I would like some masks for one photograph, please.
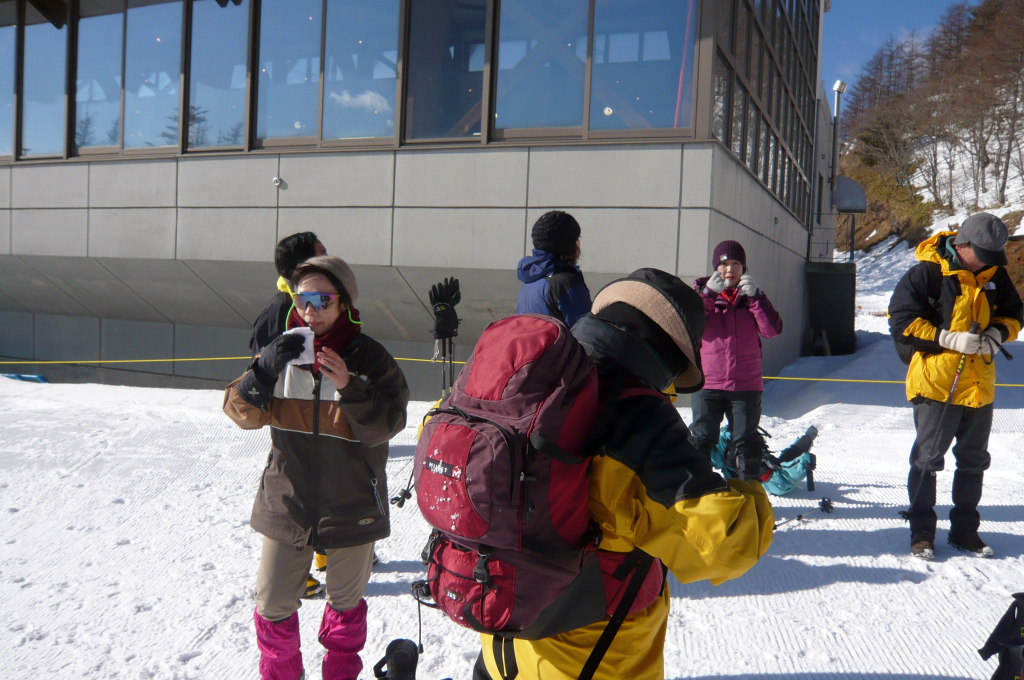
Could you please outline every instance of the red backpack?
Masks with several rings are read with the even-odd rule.
[[[433,411],[418,440],[415,462],[416,496],[422,514],[435,529],[422,556],[429,569],[423,587],[451,620],[477,631],[537,639],[592,623],[606,616],[604,597],[589,597],[594,606],[573,608],[572,616],[548,614],[582,588],[603,592],[595,547],[600,535],[588,512],[588,451],[584,450],[598,413],[598,379],[594,365],[564,324],[548,316],[516,315],[493,323],[485,330],[447,400]]]

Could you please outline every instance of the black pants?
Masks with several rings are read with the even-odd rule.
[[[977,532],[980,522],[978,507],[982,494],[984,471],[989,468],[991,459],[987,449],[993,414],[992,404],[979,408],[971,408],[949,404],[942,419],[944,403],[919,397],[912,403],[917,436],[910,455],[910,473],[908,477],[908,493],[911,503],[908,515],[912,535],[923,534],[934,538],[937,518],[934,508],[936,501],[936,472],[944,469],[944,457],[955,437],[956,443],[952,449],[956,464],[952,493],[953,507],[949,514],[951,534],[962,535]]]
[[[762,391],[732,391],[705,389],[693,394],[691,400],[693,419],[690,429],[697,447],[709,454],[719,440],[721,424],[724,416],[728,421],[732,434],[732,442],[749,441],[756,435],[761,415]]]

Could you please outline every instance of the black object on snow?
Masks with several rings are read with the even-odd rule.
[[[1015,680],[1022,677],[1022,670],[1024,670],[1024,593],[1015,593],[1013,602],[998,623],[983,647],[978,651],[982,658],[987,660],[995,654],[999,654],[999,665],[990,680]]]
[[[805,513],[800,514],[793,518],[777,523],[773,526],[773,531],[790,522],[802,520],[812,513],[820,511],[826,514],[831,514],[834,510],[834,506],[830,499],[823,497],[820,501],[818,507],[811,510]]]
[[[395,639],[388,644],[385,655],[373,668],[375,678],[382,680],[415,680],[416,670],[419,655],[417,644],[411,640],[405,639]]]

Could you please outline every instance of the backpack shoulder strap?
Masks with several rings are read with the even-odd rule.
[[[640,592],[655,559],[654,557],[637,548],[630,553],[616,571],[615,576],[624,578],[632,567],[633,574],[624,594],[609,622],[584,665],[578,680],[592,680],[594,674],[598,668]]]

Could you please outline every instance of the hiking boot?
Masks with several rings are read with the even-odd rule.
[[[307,577],[305,593],[302,597],[305,599],[316,599],[320,597],[324,590],[324,585],[311,574],[310,573]]]
[[[923,560],[930,560],[934,558],[934,537],[929,535],[917,535],[912,537],[911,544],[911,555]]]
[[[994,552],[980,537],[976,531],[970,533],[961,535],[949,534],[948,541],[950,545],[958,550],[969,553],[979,557],[989,558],[994,556]]]

